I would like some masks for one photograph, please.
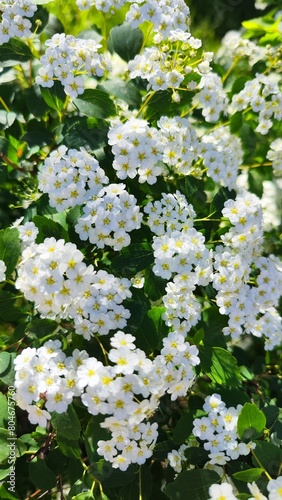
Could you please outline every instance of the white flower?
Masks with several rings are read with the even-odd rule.
[[[0,260],[0,282],[5,281],[6,277],[6,270],[7,270],[5,262],[2,260]]]
[[[255,482],[251,482],[253,483],[247,483],[247,485],[251,494],[254,496],[248,499],[250,500],[267,500],[267,496],[266,498],[260,491],[258,487]]]
[[[45,410],[42,409],[35,405],[29,405],[25,408],[28,413],[28,417],[29,421],[33,424],[37,424],[42,427],[46,427],[47,423],[51,418],[51,417],[50,413]]]
[[[281,500],[282,498],[282,476],[280,476],[276,479],[273,479],[269,481],[267,485],[267,489],[269,492],[269,500]]]
[[[233,492],[233,490],[232,486],[228,483],[225,482],[221,484],[214,484],[209,488],[209,492],[210,496],[209,500],[236,500],[236,498]]]

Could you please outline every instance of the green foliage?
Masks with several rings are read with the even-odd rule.
[[[196,470],[185,471],[179,474],[174,482],[170,483],[166,486],[165,491],[166,495],[168,495],[170,499],[181,499],[188,498],[191,494],[197,500],[207,500],[209,496],[208,490],[211,485],[219,481],[220,478],[216,472],[209,470],[204,470],[194,469]]]

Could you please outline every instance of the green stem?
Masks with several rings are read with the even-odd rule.
[[[222,84],[224,84],[227,79],[235,66],[236,66],[238,59],[235,59],[228,69],[225,74],[222,78]]]
[[[270,162],[266,162],[264,163],[259,163],[251,165],[247,166],[249,165],[243,165],[239,167],[239,170],[243,170],[246,169],[262,167],[267,166],[272,166],[272,163]]]
[[[139,468],[139,500],[142,500],[142,484],[141,469],[141,465]]]
[[[263,469],[265,474],[268,479],[269,480],[273,479],[272,478],[262,464],[256,455],[254,451],[255,450],[251,450],[251,452],[253,456],[259,465],[261,469],[262,468]]]
[[[10,112],[10,110],[3,99],[2,98],[0,95],[0,102],[4,108],[7,112]]]
[[[137,117],[141,114],[148,104],[152,98],[156,93],[156,91],[153,91],[145,100],[137,114]]]

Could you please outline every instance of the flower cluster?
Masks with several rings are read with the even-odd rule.
[[[72,242],[65,243],[63,239],[57,240],[53,238],[47,238],[40,244],[32,244],[24,249],[22,253],[22,260],[18,267],[18,277],[16,281],[16,287],[22,291],[27,300],[35,302],[35,307],[41,316],[55,319],[68,318],[73,319],[76,333],[82,335],[87,339],[97,332],[101,335],[106,335],[112,330],[126,326],[126,320],[130,315],[129,311],[122,305],[124,299],[131,296],[129,280],[117,278],[105,271],[100,270],[96,272],[92,265],[87,266],[83,261],[83,255]]]
[[[13,37],[23,38],[25,37],[27,38],[31,36],[31,30],[32,26],[31,22],[28,18],[32,18],[37,8],[36,4],[30,0],[7,0],[0,2],[0,14],[2,14],[2,19],[0,22],[0,45],[9,41]]]
[[[265,53],[265,48],[259,46],[254,42],[246,38],[243,38],[241,32],[232,30],[233,31],[228,31],[221,41],[221,46],[217,54],[216,61],[223,62],[227,62],[227,60],[229,64],[232,64],[234,60],[237,61],[243,58],[248,58],[250,65],[253,66],[259,59],[263,60]]]
[[[202,441],[205,441],[203,448],[209,452],[209,464],[225,465],[228,461],[237,459],[241,455],[248,455],[251,450],[255,448],[255,444],[251,442],[247,443],[240,442],[237,431],[237,423],[239,414],[243,406],[231,407],[227,408],[220,395],[214,394],[205,398],[205,402],[202,409],[207,412],[207,416],[194,419],[193,435]]]
[[[258,113],[258,117],[259,123],[255,130],[261,134],[266,135],[272,127],[274,119],[281,120],[282,116],[282,93],[279,88],[279,85],[269,76],[259,74],[253,80],[247,81],[243,89],[239,93],[234,95],[232,99],[231,106],[232,112],[247,110],[248,106],[254,113]]]
[[[193,206],[187,203],[186,197],[178,191],[173,194],[162,193],[162,199],[154,202],[148,202],[143,211],[148,215],[147,223],[153,233],[157,236],[161,236],[169,233],[170,235],[175,229],[179,231],[183,229],[185,230],[193,227],[193,220],[196,215]]]
[[[154,32],[158,33],[158,40],[166,39],[173,29],[185,32],[188,31],[189,25],[189,16],[190,12],[189,8],[183,0],[177,0],[172,4],[164,0],[157,1],[153,0],[142,1],[129,0],[130,7],[126,15],[126,21],[130,23],[133,27],[136,27],[143,22],[148,21],[154,25]],[[76,0],[76,4],[80,10],[88,10],[93,6],[99,11],[106,13],[114,14],[119,9],[126,3],[124,0],[115,0],[115,2],[111,2],[110,0]]]
[[[214,255],[214,264],[215,272],[213,278],[213,286],[218,291],[216,299],[220,314],[225,314],[229,316],[228,326],[223,329],[224,334],[231,335],[231,338],[236,339],[242,334],[244,328],[246,333],[250,333],[258,337],[265,336],[265,349],[270,350],[281,343],[282,322],[276,310],[281,292],[282,278],[282,269],[279,259],[272,255],[261,257],[262,225],[262,212],[259,200],[255,195],[243,191],[235,200],[228,200],[225,204],[222,213],[233,225],[230,230],[221,237],[226,246],[217,246]],[[252,287],[250,281],[257,285]]]
[[[153,203],[149,202],[144,209],[148,216],[148,225],[155,234],[152,245],[154,252],[155,263],[152,271],[157,275],[167,280],[174,279],[166,285],[166,294],[163,298],[163,302],[166,308],[163,318],[168,326],[172,326],[176,329],[180,329],[185,334],[199,321],[201,313],[201,307],[193,293],[197,285],[207,285],[211,278],[212,270],[211,255],[205,244],[205,237],[193,227],[194,210],[192,206],[188,204],[184,196],[177,191],[175,195],[162,193],[162,199]]]
[[[98,11],[103,11],[101,12],[113,14],[125,4],[125,0],[115,0],[114,4],[111,0],[76,0],[77,7],[81,10],[87,10],[94,6]]]
[[[185,78],[185,71],[189,76],[185,86],[186,90],[194,90],[197,84],[199,74],[193,78],[191,63],[196,55],[196,51],[201,47],[201,41],[191,36],[190,33],[185,33],[177,31],[172,31],[168,40],[168,44],[165,46],[145,48],[142,54],[137,55],[129,62],[128,67],[131,80],[139,76],[148,82],[147,89],[157,90],[178,89]],[[174,57],[177,53],[177,46],[180,41],[183,45],[182,58]],[[178,94],[174,92],[174,100],[178,99]]]
[[[130,244],[130,237],[128,233],[135,229],[139,229],[142,221],[142,216],[136,198],[127,192],[124,184],[111,184],[106,187],[101,189],[94,198],[93,200],[87,202],[83,208],[84,215],[78,219],[75,229],[81,240],[89,239],[90,242],[94,244],[99,248],[103,248],[107,245],[117,251]]]
[[[163,167],[158,164],[162,158],[160,148],[158,131],[154,127],[149,127],[148,123],[144,120],[132,118],[125,123],[115,123],[110,129],[108,135],[108,142],[112,147],[112,151],[114,155],[113,168],[116,170],[118,179],[135,178],[138,174],[140,183],[154,184],[159,176],[163,171]]]
[[[279,138],[275,140],[270,144],[270,148],[266,156],[272,163],[274,176],[275,175],[280,176],[282,172],[282,139]]]
[[[108,64],[103,56],[97,53],[101,45],[90,39],[85,39],[75,38],[75,36],[62,34],[56,34],[50,39],[45,42],[47,49],[45,53],[40,59],[41,67],[36,78],[36,83],[44,87],[53,87],[55,79],[60,81],[64,88],[65,93],[73,99],[84,92],[84,80],[83,76],[94,77],[99,77],[103,76],[105,71],[110,69]]]
[[[223,88],[221,80],[218,75],[210,71],[206,73],[208,74],[203,74],[200,82],[198,86],[199,92],[194,96],[193,101],[193,105],[203,109],[202,113],[205,121],[210,122],[214,122],[218,121],[219,117],[222,112],[227,113],[227,105],[228,103],[227,96]]]
[[[145,2],[131,2],[132,4],[126,16],[126,21],[130,23],[134,28],[145,21],[148,21],[153,24],[153,29],[156,34],[154,37],[154,43],[160,43],[160,41],[167,39],[175,31],[184,36],[186,35],[189,29],[190,13],[190,9],[183,0],[176,0],[173,4],[164,0],[157,1],[155,0],[150,0]]]
[[[194,128],[191,124],[188,119],[177,117],[170,118],[163,116],[157,123],[159,130],[160,141],[162,149],[162,161],[173,171],[180,174],[189,175],[193,170],[193,164],[198,158],[198,139]]]
[[[111,348],[108,354],[108,359],[112,364],[104,366],[102,362],[82,351],[75,350],[68,358],[62,350],[60,341],[49,341],[39,348],[27,348],[16,358],[15,367],[16,372],[15,381],[18,405],[28,411],[30,421],[44,426],[51,417],[50,412],[64,413],[74,398],[79,396],[91,415],[101,414],[106,416],[101,426],[107,428],[111,433],[111,438],[106,441],[99,441],[97,451],[116,467],[125,471],[130,463],[142,464],[150,457],[158,435],[157,424],[148,422],[149,418],[157,408],[161,396],[168,392],[173,400],[179,395],[184,395],[191,386],[194,378],[193,368],[199,363],[197,348],[185,341],[182,335],[171,333],[164,341],[164,345],[159,356],[153,361],[147,358],[144,352],[136,347],[134,343],[136,338],[119,330],[111,339]]]
[[[263,494],[255,482],[247,483],[248,488],[252,496],[248,500],[280,500],[282,497],[281,490],[282,492],[282,478],[280,475],[278,478],[269,480],[266,486],[269,493],[268,498]],[[223,482],[220,484],[214,484],[210,486],[209,491],[210,496],[208,500],[237,500],[236,491],[234,495],[234,489],[231,483]]]
[[[49,195],[50,205],[55,208],[60,212],[71,207],[85,203],[96,196],[104,184],[108,184],[109,180],[105,174],[104,170],[100,167],[98,161],[85,150],[67,149],[66,146],[60,146],[57,150],[52,152],[46,159],[38,175],[38,183],[39,189]]]
[[[232,134],[225,128],[221,128],[208,134],[203,135],[198,149],[199,157],[203,159],[204,164],[207,169],[207,175],[220,184],[229,188],[229,189],[233,189],[236,185],[238,170],[243,158],[243,152],[240,139]]]

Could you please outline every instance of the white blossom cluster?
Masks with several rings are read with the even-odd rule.
[[[266,156],[272,163],[274,175],[279,176],[281,176],[282,172],[282,139],[280,138],[279,138],[275,140],[270,144],[270,148]]]
[[[187,119],[178,117],[171,118],[161,117],[157,123],[158,129],[149,126],[145,120],[136,119],[132,118],[123,124],[119,123],[112,124],[108,134],[109,143],[112,147],[112,151],[114,155],[113,167],[116,171],[119,179],[139,177],[139,183],[145,183],[152,184],[156,183],[158,176],[163,175],[167,172],[167,167],[172,169],[179,173],[186,174],[190,173],[193,168],[193,162],[198,159],[197,152],[198,143],[196,133],[194,129]]]
[[[124,123],[112,123],[108,135],[109,140],[114,156],[113,166],[119,179],[134,178],[138,175],[140,184],[146,182],[150,184],[156,183],[158,176],[166,174],[170,170],[178,174],[188,175],[198,168],[199,160],[204,162],[204,166],[207,170],[207,175],[215,181],[231,189],[235,186],[238,172],[238,168],[242,161],[243,153],[240,139],[225,130],[220,129],[205,135],[199,140],[193,126],[188,119],[175,116],[170,118],[163,116],[157,122],[157,128],[149,126],[145,120],[133,118]]]
[[[282,278],[282,268],[279,259],[271,254],[267,257],[262,257],[262,211],[259,199],[253,194],[244,191],[233,200],[228,200],[225,204],[222,213],[233,225],[230,230],[220,237],[225,244],[216,247],[214,254],[214,267],[213,286],[218,291],[216,299],[220,314],[229,315],[228,326],[223,329],[224,334],[231,335],[231,339],[238,339],[243,332],[252,334],[256,337],[265,337],[265,349],[270,350],[281,343],[282,335],[282,323],[276,308],[281,294]]]
[[[118,179],[135,178],[138,174],[140,183],[154,184],[157,180],[157,176],[161,175],[164,169],[159,163],[162,158],[160,147],[159,134],[156,128],[150,127],[146,121],[139,119],[133,118],[124,123],[116,123],[111,126],[108,133],[108,142],[112,147],[112,151],[114,155],[113,168],[116,170]]]
[[[50,205],[55,208],[60,212],[71,207],[83,204],[96,196],[104,184],[108,184],[109,180],[104,171],[99,165],[98,161],[83,148],[79,150],[73,149],[67,149],[66,146],[60,146],[56,151],[52,151],[45,161],[38,175],[38,186],[40,190],[49,195]]]
[[[6,277],[6,270],[7,270],[5,262],[2,260],[0,260],[0,282],[1,282],[5,281]]]
[[[231,460],[235,460],[241,455],[248,455],[251,450],[255,448],[255,443],[250,442],[246,444],[240,441],[237,431],[237,425],[238,417],[243,405],[237,405],[237,407],[227,407],[219,394],[213,394],[205,398],[203,409],[208,415],[193,420],[193,435],[204,442],[204,449],[208,451],[209,463],[212,464],[224,465]]]
[[[282,494],[281,495],[282,487],[282,476],[280,476],[275,479],[270,479],[267,484],[266,487],[269,493],[268,498],[263,494],[255,482],[247,483],[248,489],[252,496],[248,500],[281,500]],[[214,484],[209,487],[209,494],[210,496],[208,500],[237,500],[236,492],[235,492],[232,484],[227,482],[223,482],[220,484]]]
[[[74,230],[78,233],[81,240],[89,239],[90,243],[94,244],[99,248],[103,248],[108,245],[117,251],[130,244],[131,239],[129,234],[132,230],[140,228],[142,219],[142,213],[141,213],[135,197],[127,192],[124,184],[111,184],[106,187],[101,189],[93,199],[87,202],[83,208],[84,215],[79,218]]]
[[[45,42],[47,49],[45,53],[40,59],[41,67],[35,80],[40,86],[49,88],[53,86],[55,80],[60,81],[64,88],[65,93],[73,99],[84,92],[84,76],[91,77],[102,77],[105,71],[110,69],[109,65],[104,56],[98,52],[101,45],[91,39],[82,39],[62,33],[55,35],[50,39]]]
[[[240,139],[232,134],[225,128],[221,128],[208,134],[203,135],[198,150],[199,157],[203,159],[205,167],[207,168],[207,175],[212,178],[216,182],[231,189],[233,189],[236,185],[236,181],[238,173],[238,168],[242,162],[243,156],[243,151]]]
[[[142,53],[135,56],[133,60],[129,61],[128,66],[130,77],[132,79],[140,77],[148,82],[147,89],[158,90],[167,90],[168,88],[177,89],[183,81],[185,77],[185,70],[187,73],[191,72],[190,57],[196,53],[197,49],[201,47],[201,41],[191,36],[190,33],[186,33],[175,31],[170,35],[168,45],[165,46],[145,48]],[[175,57],[177,42],[183,42],[185,56],[181,59]],[[190,79],[187,88],[193,91],[196,86],[196,82]]]
[[[145,353],[134,345],[135,337],[119,331],[111,338],[111,348],[108,353],[108,358],[111,363],[106,366],[95,358],[90,356],[84,351],[73,350],[72,356],[67,357],[61,348],[61,342],[49,340],[41,348],[25,348],[15,361],[15,386],[17,390],[17,403],[28,412],[31,423],[45,426],[53,411],[64,413],[75,397],[81,397],[81,401],[92,415],[105,414],[105,419],[100,426],[110,430],[111,437],[108,441],[99,440],[97,451],[108,461],[112,462],[113,466],[125,471],[130,463],[143,464],[152,454],[158,434],[157,423],[149,423],[149,419],[158,406],[160,397],[168,391],[173,401],[180,395],[185,395],[194,381],[194,368],[199,362],[197,348],[184,341],[184,337],[176,332],[171,333],[164,339],[162,351],[153,361],[146,357]]]
[[[238,111],[244,111],[249,107],[253,112],[258,113],[258,119],[259,123],[255,130],[257,132],[263,135],[266,135],[272,127],[274,119],[281,120],[282,116],[282,92],[280,91],[278,83],[275,82],[271,76],[260,74],[258,74],[254,79],[247,81],[243,89],[232,97],[231,108],[232,113]]]
[[[23,38],[27,38],[31,36],[31,29],[32,25],[29,18],[32,18],[38,7],[30,0],[6,0],[4,1],[0,1],[0,14],[2,18],[0,22],[0,45],[7,42],[14,37]]]
[[[166,287],[166,294],[163,298],[163,302],[166,308],[163,318],[168,326],[172,326],[186,335],[192,326],[196,324],[200,318],[201,312],[201,307],[193,293],[197,285],[206,285],[211,281],[212,267],[211,255],[205,244],[205,237],[193,227],[193,218],[195,214],[192,206],[188,204],[184,196],[177,191],[175,195],[162,193],[162,199],[153,203],[149,202],[144,209],[148,216],[148,225],[155,234],[152,245],[154,252],[155,263],[152,270],[155,274],[169,281]]]
[[[265,55],[265,47],[260,46],[256,43],[246,38],[243,38],[242,33],[239,31],[232,30],[227,32],[221,41],[221,46],[216,56],[216,60],[222,63],[228,62],[230,64],[242,58],[248,58],[250,65],[252,66],[259,60],[263,60]]]
[[[224,91],[222,82],[219,76],[211,71],[204,70],[208,72],[202,75],[201,80],[197,87],[199,91],[194,97],[192,103],[199,108],[203,108],[202,114],[206,122],[217,122],[219,119],[221,113],[226,113],[227,111],[228,99],[225,91]]]
[[[166,193],[162,193],[162,198],[153,202],[148,202],[143,211],[148,215],[147,223],[151,230],[155,235],[160,236],[170,233],[176,230],[188,229],[193,227],[193,219],[195,218],[196,214],[192,205],[187,203],[186,197],[177,190],[175,194]]]
[[[18,277],[16,281],[16,287],[21,290],[26,299],[35,303],[35,307],[42,317],[46,317],[54,319],[73,319],[76,333],[84,336],[87,340],[97,332],[101,335],[105,335],[118,328],[124,328],[130,315],[129,311],[122,305],[124,299],[131,296],[130,288],[131,282],[126,279],[120,279],[102,270],[96,272],[92,265],[87,266],[83,261],[83,254],[77,248],[75,244],[51,237],[38,244],[34,243],[24,249],[22,253],[22,259],[18,266]]]
[[[183,0],[177,0],[172,3],[165,0],[149,0],[145,2],[139,1],[133,2],[126,16],[126,21],[130,23],[134,28],[145,21],[148,21],[153,24],[153,29],[156,34],[154,37],[154,43],[158,43],[162,40],[168,39],[172,32],[176,31],[176,30],[185,34],[188,32],[190,19],[190,9]]]
[[[188,31],[190,18],[190,9],[183,0],[177,0],[172,3],[165,0],[148,0],[145,2],[142,0],[129,0],[130,7],[126,15],[126,20],[133,27],[137,27],[144,22],[148,21],[153,24],[154,30],[158,35],[158,40],[167,39],[171,31],[178,30],[184,32]],[[126,3],[125,0],[116,0],[113,2],[109,0],[76,0],[76,4],[80,10],[87,10],[94,6],[99,11],[106,13],[114,14],[118,10]]]
[[[162,161],[172,170],[176,173],[187,175],[189,175],[193,169],[193,164],[198,158],[198,142],[197,135],[194,128],[188,119],[175,116],[175,117],[170,118],[163,116],[158,120],[157,125],[159,129],[159,133],[162,151]]]
[[[125,0],[116,0],[113,2],[110,0],[76,0],[77,7],[81,10],[88,10],[92,7],[94,7],[99,11],[103,11],[101,12],[113,14],[118,10],[126,3]]]

